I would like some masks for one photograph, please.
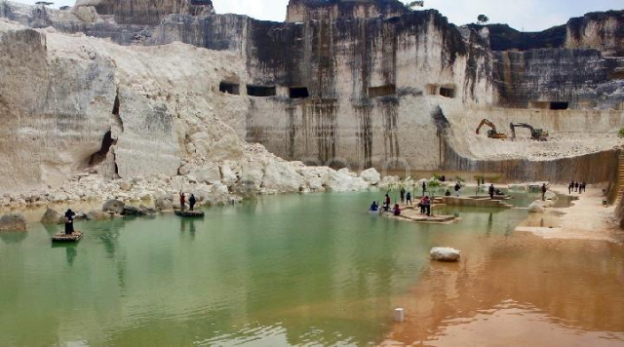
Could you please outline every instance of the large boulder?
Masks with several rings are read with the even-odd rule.
[[[134,207],[130,206],[125,206],[121,214],[124,216],[144,216],[148,215],[144,211],[139,208]]]
[[[17,213],[14,213],[5,215],[0,218],[0,231],[27,231],[27,221],[23,214]]]
[[[537,214],[539,213],[543,213],[545,212],[545,208],[544,207],[541,203],[537,202],[535,202],[528,206],[529,213]]]
[[[122,202],[118,200],[108,200],[103,206],[102,210],[105,212],[117,214],[121,214],[124,212],[125,204]]]
[[[372,185],[377,185],[381,180],[381,176],[379,172],[374,168],[371,168],[364,171],[360,174],[360,177],[365,181]]]
[[[53,209],[49,208],[47,208],[41,220],[41,223],[45,225],[54,224],[58,224],[62,222],[63,222],[63,217],[60,213]]]
[[[166,199],[158,199],[156,200],[155,201],[155,209],[158,211],[172,211],[173,209],[173,205],[171,201]]]
[[[436,247],[431,250],[430,255],[433,260],[444,262],[456,262],[460,260],[461,255],[460,251],[453,248],[443,247]]]
[[[551,191],[547,191],[545,194],[545,199],[548,200],[553,201],[557,201],[558,199],[558,198],[557,194]]]
[[[198,169],[194,171],[194,176],[197,182],[213,184],[213,183],[221,180],[221,175],[219,167],[215,164],[207,164]]]
[[[237,182],[238,178],[234,172],[228,164],[225,164],[221,166],[220,171],[221,171],[222,183],[229,187],[232,187]]]
[[[280,193],[291,192],[298,192],[304,183],[304,179],[295,169],[290,163],[284,162],[279,162],[275,161],[268,164],[265,169],[265,174],[263,180],[263,187],[267,190]]]
[[[262,183],[264,175],[264,165],[259,162],[245,162],[242,167],[242,180],[241,184],[248,190],[258,190]]]
[[[356,191],[362,190],[367,188],[369,184],[359,177],[353,177],[347,169],[342,169],[338,171],[331,170],[328,175],[325,182],[325,186],[331,191],[339,192]]]

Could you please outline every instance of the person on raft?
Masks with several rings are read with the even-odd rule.
[[[196,199],[194,195],[195,194],[191,194],[191,196],[189,200],[190,210],[190,211],[194,211],[194,207],[196,203]]]
[[[74,232],[74,219],[76,214],[70,209],[68,209],[65,214],[65,234],[68,235],[72,235]]]
[[[182,191],[180,194],[180,205],[181,211],[183,211],[185,210],[185,206],[186,198],[184,193]]]
[[[400,204],[395,204],[393,211],[394,216],[400,216],[401,214],[401,209],[399,205]]]
[[[375,201],[374,201],[371,206],[369,210],[371,212],[378,212],[379,210],[379,206],[377,202]]]

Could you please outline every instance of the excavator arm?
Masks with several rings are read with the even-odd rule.
[[[510,123],[510,127],[512,136],[512,140],[516,140],[516,133],[515,129],[518,128],[524,128],[528,129],[531,133],[531,138],[532,140],[541,141],[546,141],[549,135],[548,131],[546,131],[542,129],[536,129],[532,126],[528,124],[524,123],[517,123],[519,124]]]
[[[498,139],[506,139],[507,135],[498,132],[496,126],[490,121],[486,119],[483,119],[479,125],[476,131],[476,134],[479,135],[481,130],[483,126],[487,126],[491,128],[492,129],[488,131],[488,136],[489,138]]]

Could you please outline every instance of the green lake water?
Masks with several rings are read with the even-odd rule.
[[[382,200],[381,192],[336,193],[263,197],[237,205],[207,209],[204,220],[183,220],[170,214],[151,219],[122,219],[104,222],[79,222],[76,228],[86,233],[78,245],[52,246],[49,237],[61,229],[34,225],[26,234],[0,233],[0,346],[91,345],[96,346],[172,346],[248,344],[270,346],[295,345],[362,345],[380,343],[392,325],[393,298],[406,294],[430,263],[428,251],[437,245],[441,235],[477,241],[485,237],[508,237],[527,214],[526,210],[447,209],[443,212],[459,212],[462,220],[452,225],[418,224],[387,219],[367,214],[366,209],[373,200]],[[516,204],[525,204],[535,198],[517,199]]]

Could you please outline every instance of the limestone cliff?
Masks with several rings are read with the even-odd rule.
[[[552,177],[562,165],[587,166],[586,156],[599,156],[618,145],[617,132],[623,125],[624,59],[618,56],[621,37],[621,12],[593,15],[541,33],[520,33],[504,26],[458,28],[436,11],[408,11],[397,0],[353,1],[291,0],[288,23],[263,22],[244,16],[211,14],[212,7],[205,3],[162,1],[152,8],[144,0],[123,1],[102,0],[95,2],[81,2],[69,12],[11,4],[1,8],[0,15],[28,27],[49,27],[45,54],[41,53],[44,70],[33,70],[51,81],[74,81],[69,73],[49,70],[59,46],[50,46],[50,40],[71,37],[60,33],[106,38],[120,45],[105,43],[107,59],[90,61],[104,71],[112,71],[114,82],[103,88],[103,107],[97,109],[107,121],[85,148],[104,160],[99,170],[107,169],[107,175],[170,174],[176,165],[187,169],[189,149],[210,161],[227,159],[227,155],[211,156],[210,147],[229,147],[214,140],[220,129],[208,127],[204,112],[217,117],[242,139],[261,144],[281,158],[334,167],[434,170],[453,168],[482,168],[474,162],[490,161],[506,175],[522,164],[528,180],[533,163],[552,161]],[[553,135],[548,143],[533,143],[523,138],[513,143],[490,140],[474,133],[482,118],[493,119],[504,133],[511,122],[526,122],[552,131]],[[142,158],[137,148],[155,145],[159,150]],[[434,115],[443,114],[450,129],[441,129]],[[588,182],[609,179],[599,169]],[[4,106],[16,114],[18,100]],[[79,61],[77,65],[88,76],[87,62]],[[137,53],[144,49],[154,56],[149,59]],[[48,114],[62,114],[68,110],[56,108]],[[104,152],[102,144],[109,144],[115,151]],[[69,60],[72,54],[69,50],[61,57]],[[179,42],[195,46],[200,54]],[[195,116],[178,115],[180,109]],[[193,10],[194,6],[201,6],[208,11]],[[139,83],[132,81],[135,75],[141,76]],[[184,82],[189,74],[196,79]],[[125,49],[129,45],[147,47]],[[89,89],[78,88],[77,95]],[[536,179],[541,170],[533,170]]]
[[[367,18],[387,18],[398,17],[410,12],[399,0],[361,0],[357,1],[341,0],[290,0],[287,9],[287,22],[305,22],[317,20],[326,20],[331,22],[340,19]]]

